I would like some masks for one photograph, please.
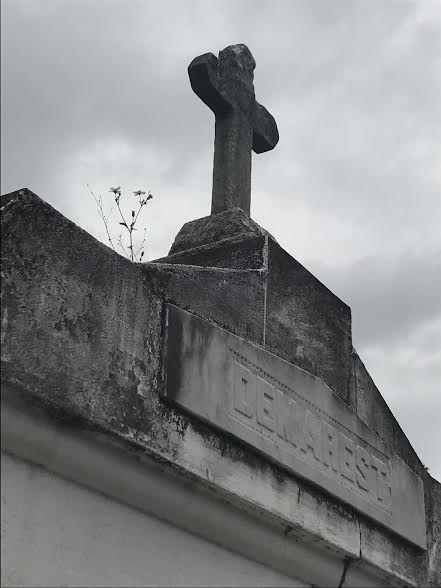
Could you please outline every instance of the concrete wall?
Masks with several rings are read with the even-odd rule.
[[[2,452],[2,520],[1,524],[2,540],[2,586],[227,586],[306,586],[299,582],[158,519],[49,472],[41,467]]]
[[[298,291],[289,314],[279,313],[280,325],[289,325],[289,316],[299,307],[309,326],[298,346],[290,345],[299,332],[295,324],[274,339],[267,330],[269,304],[278,289],[285,295],[285,281],[272,282],[269,246],[259,250],[237,242],[235,252],[224,243],[202,253],[193,251],[189,265],[168,259],[161,263],[133,264],[103,246],[26,189],[2,198],[2,448],[23,459],[45,466],[50,471],[138,508],[284,574],[320,586],[441,586],[441,486],[428,475],[350,345],[350,313],[344,305],[339,315],[339,299],[325,303],[325,316],[315,317],[330,293],[296,265]],[[414,546],[337,499],[277,466],[248,446],[175,408],[164,398],[163,357],[168,302],[265,348],[266,335],[275,354],[307,369],[307,360],[328,385],[333,381],[337,392],[348,404],[420,477],[424,482],[427,529],[427,551]],[[168,503],[164,498],[164,477],[158,474],[158,487],[153,487],[151,474],[138,470],[138,461],[147,459],[170,474]],[[313,335],[319,320],[328,321],[329,336],[324,340]],[[26,571],[30,559],[25,548],[19,561]],[[117,459],[111,450],[117,443],[125,453]],[[319,372],[326,357],[330,366],[327,374]],[[115,558],[110,556],[99,563],[113,566]],[[223,267],[224,259],[234,260],[234,267]],[[105,441],[105,449],[94,447],[98,439]],[[252,241],[267,242],[260,232]],[[30,506],[22,496],[23,512]],[[6,415],[3,403],[9,403],[10,412]],[[151,504],[160,497],[154,512]]]

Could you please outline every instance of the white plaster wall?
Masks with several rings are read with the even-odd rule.
[[[301,583],[160,520],[51,473],[40,467],[2,452],[2,508],[1,525],[2,545],[1,582],[3,586],[306,586]]]

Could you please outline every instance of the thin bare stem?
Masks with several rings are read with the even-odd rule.
[[[130,242],[129,249],[130,247],[131,260],[133,263],[134,259],[133,249],[132,232],[132,228],[129,232]]]
[[[99,210],[99,213],[103,222],[107,235],[110,244],[113,250],[116,252],[108,227],[108,218],[109,218],[112,211],[112,208],[110,211],[108,217],[105,216],[102,203],[102,196],[98,199],[91,188],[89,184],[87,184],[87,186],[97,205]]]
[[[138,210],[134,215],[132,210],[132,221],[130,225],[129,233],[130,237],[130,248],[132,257],[132,261],[136,261],[137,259],[137,253],[133,253],[133,245],[132,234],[136,223],[140,212],[144,204],[140,199],[140,204]]]
[[[146,240],[146,230],[144,227],[144,236],[142,241],[135,255],[135,260],[137,259],[140,252],[143,251]],[[141,256],[142,258],[142,255]]]
[[[142,209],[152,197],[150,191],[147,197],[143,198],[145,192],[139,191],[133,193],[138,196],[138,207],[136,212],[132,208],[130,224],[127,220],[120,205],[121,193],[121,187],[116,188],[110,188],[110,192],[114,193],[114,199],[121,220],[120,224],[128,231],[129,243],[126,248],[123,243],[121,232],[118,236],[117,244],[127,258],[129,258],[132,262],[141,261],[144,254],[144,248],[146,240],[146,230],[144,227],[144,235],[142,240],[135,252],[135,245],[133,236],[133,232],[138,229],[135,227]],[[93,197],[98,207],[99,213],[103,221],[109,241],[113,250],[116,251],[115,247],[109,232],[108,221],[113,210],[112,207],[107,217],[104,211],[102,196],[97,197],[87,183],[87,186]]]
[[[115,201],[117,205],[120,215],[127,229],[128,229],[128,226],[121,209],[119,203],[119,198],[115,198]]]
[[[132,223],[132,226],[134,226],[138,218],[139,214],[141,210],[144,205],[141,201],[140,204],[140,205],[138,210]]]
[[[119,212],[123,222],[123,226],[125,226],[129,233],[130,243],[129,247],[130,251],[130,258],[132,262],[133,260],[133,251],[132,234],[133,226],[129,227],[120,207],[119,202],[119,197],[115,197],[115,201],[117,205]]]
[[[122,242],[122,236],[120,235],[118,236],[118,240],[117,242],[119,246],[120,246],[126,257],[130,257],[129,256]]]

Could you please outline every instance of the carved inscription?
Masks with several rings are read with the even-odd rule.
[[[239,420],[246,426],[258,432],[261,436],[271,440],[276,444],[284,444],[290,452],[302,460],[314,465],[324,473],[389,513],[392,497],[390,466],[387,459],[381,459],[376,450],[334,421],[331,426],[328,416],[312,407],[308,408],[306,403],[292,397],[256,373],[248,367],[235,360],[234,364],[232,410],[231,417]]]
[[[344,402],[318,377],[241,338],[169,304],[166,364],[166,396],[171,403],[229,436],[231,445],[239,440],[259,454],[262,460],[269,460],[286,471],[309,482],[421,548],[426,549],[426,530],[423,482],[391,448]]]

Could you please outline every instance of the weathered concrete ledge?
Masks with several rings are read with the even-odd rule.
[[[48,427],[90,448],[103,447],[101,455],[113,454],[105,471],[111,476],[114,460],[128,460],[132,454],[148,464],[159,464],[166,478],[170,474],[218,502],[233,504],[234,512],[260,522],[280,547],[268,555],[258,554],[269,566],[295,574],[280,554],[289,543],[288,558],[311,568],[299,572],[315,574],[316,585],[386,585],[435,586],[441,583],[440,563],[441,486],[425,470],[350,345],[350,313],[293,260],[289,276],[283,282],[283,264],[287,254],[276,245],[267,245],[268,260],[276,269],[273,279],[260,269],[240,269],[168,263],[132,264],[85,233],[28,190],[21,190],[2,199],[2,401],[11,418],[5,428],[4,450],[41,463],[44,446],[51,457],[44,465],[55,470],[64,466],[63,475],[77,477],[93,486],[93,472],[86,473],[77,453],[51,452],[55,437],[37,439]],[[290,311],[300,318],[316,307],[313,323],[340,331],[345,378],[349,378],[348,404],[424,481],[427,530],[427,551],[419,549],[330,496],[274,465],[247,446],[170,406],[162,397],[164,384],[162,363],[166,304],[171,303],[265,348],[296,364],[289,352],[278,347],[286,331],[267,333],[263,311],[277,317],[277,303],[268,301],[271,287],[285,289],[286,305],[291,294],[295,297]],[[327,564],[320,571],[316,559],[306,559],[306,547],[315,543]],[[320,326],[309,356],[325,357],[330,348],[317,350]],[[193,528],[194,533],[206,533],[216,542],[215,524],[207,523],[205,529]],[[119,487],[119,499],[137,502],[128,489]],[[340,310],[332,327],[333,308]],[[21,417],[30,429],[18,426]],[[30,423],[40,423],[33,434]],[[319,573],[327,573],[328,583]],[[318,316],[322,307],[325,318]]]

